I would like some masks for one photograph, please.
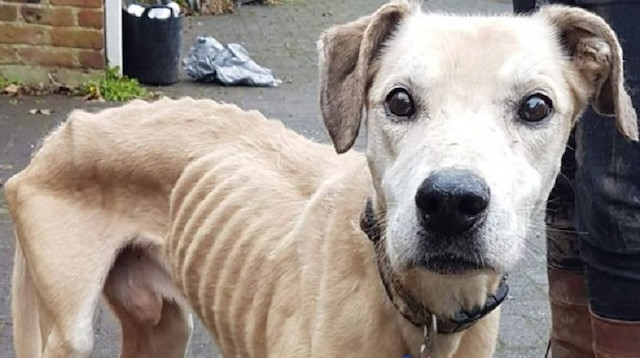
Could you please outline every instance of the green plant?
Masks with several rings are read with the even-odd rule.
[[[0,74],[0,95],[5,95],[14,96],[23,94],[28,92],[23,84],[16,80],[11,80],[7,78]]]
[[[90,81],[84,84],[80,89],[83,94],[90,98],[97,99],[103,99],[109,101],[128,101],[136,98],[147,97],[150,95],[145,88],[141,86],[137,80],[120,75],[118,67],[106,68],[103,77],[97,80]]]
[[[10,85],[20,85],[19,81],[11,80],[7,78],[0,74],[0,92],[5,88]]]

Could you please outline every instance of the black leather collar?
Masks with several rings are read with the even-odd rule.
[[[380,275],[389,299],[402,316],[416,327],[420,328],[429,326],[434,313],[422,305],[402,284],[400,280],[391,268],[389,259],[384,250],[384,238],[375,216],[371,199],[368,199],[360,224],[362,229],[373,243],[375,248]],[[444,319],[437,317],[437,333],[446,334],[460,332],[469,328],[498,307],[506,298],[509,290],[506,280],[507,276],[503,275],[498,288],[495,293],[489,295],[483,307],[472,312],[462,310],[456,313],[452,318]]]

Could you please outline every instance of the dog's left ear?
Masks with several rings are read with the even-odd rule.
[[[416,8],[416,4],[409,1],[395,0],[383,6],[371,15],[343,25],[338,25],[329,29],[322,34],[318,43],[319,61],[320,105],[325,124],[337,152],[343,153],[350,149],[356,139],[359,130],[368,87],[375,73],[372,63],[379,52],[383,44],[391,35],[401,20]]]
[[[539,14],[547,19],[558,28],[561,39],[566,50],[582,81],[581,86],[587,89],[592,100],[593,107],[600,115],[615,116],[618,129],[628,139],[638,141],[638,128],[636,112],[633,107],[630,97],[624,86],[623,54],[616,35],[607,23],[600,17],[583,9],[558,5],[541,7]]]

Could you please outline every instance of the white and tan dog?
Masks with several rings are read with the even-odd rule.
[[[17,236],[13,289],[15,347],[18,358],[89,357],[93,343],[92,317],[102,293],[122,325],[122,357],[184,357],[192,327],[188,312],[195,311],[211,332],[225,357],[366,357],[399,358],[408,353],[417,358],[427,329],[428,353],[437,358],[479,358],[493,355],[498,327],[498,310],[485,313],[478,323],[461,332],[437,334],[418,314],[445,324],[461,312],[472,315],[487,306],[502,274],[513,266],[542,213],[572,126],[591,99],[596,110],[616,117],[622,134],[637,141],[636,116],[623,85],[623,60],[616,36],[602,19],[578,8],[548,7],[528,17],[463,17],[424,13],[414,2],[396,1],[357,21],[328,29],[319,41],[322,113],[337,152],[345,152],[352,146],[363,120],[367,129],[367,156],[352,152],[337,156],[331,147],[314,143],[255,112],[204,100],[162,100],[153,104],[139,101],[95,114],[77,111],[45,140],[27,168],[6,182],[5,189]]]

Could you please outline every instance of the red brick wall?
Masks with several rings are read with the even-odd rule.
[[[54,70],[58,69],[73,70],[102,69],[105,65],[103,19],[103,0],[0,0],[0,66],[15,68],[22,66],[42,70]],[[5,73],[6,78],[11,75]]]

